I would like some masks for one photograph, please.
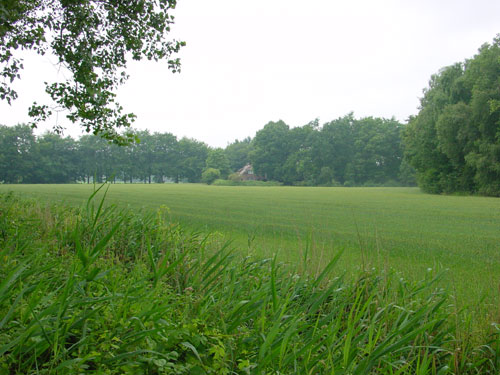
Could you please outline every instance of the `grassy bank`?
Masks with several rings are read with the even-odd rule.
[[[87,372],[115,374],[315,374],[324,373],[381,374],[465,374],[496,373],[500,367],[498,330],[492,327],[491,334],[477,338],[464,333],[468,325],[430,271],[419,282],[411,282],[391,273],[363,271],[346,280],[338,268],[339,253],[324,259],[324,266],[316,276],[300,273],[297,266],[281,264],[276,258],[246,257],[236,256],[220,236],[189,232],[168,220],[166,208],[143,212],[104,206],[95,197],[80,208],[40,203],[13,195],[1,195],[0,204],[0,372],[8,374],[71,374]],[[303,262],[308,263],[308,255],[304,254]]]

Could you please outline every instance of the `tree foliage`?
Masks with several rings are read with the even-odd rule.
[[[282,167],[286,161],[289,153],[289,126],[281,120],[277,122],[270,122],[264,126],[264,128],[258,131],[253,141],[253,149],[250,155],[250,159],[253,164],[255,172],[269,180],[283,181],[283,171]]]
[[[77,140],[49,132],[35,138],[29,125],[19,125],[14,127],[0,126],[0,183],[60,183],[118,181],[128,183],[141,181],[146,183],[171,181],[178,182],[182,180],[193,182],[200,182],[209,149],[206,144],[188,139],[177,140],[175,136],[169,133],[150,133],[146,131],[131,130],[132,134],[142,141],[123,148],[95,135],[86,135]]]
[[[36,170],[35,165],[36,159],[36,151],[35,138],[30,127],[21,125],[13,127],[0,126],[0,181],[17,183],[20,182],[30,182]]]
[[[49,183],[107,181],[158,183],[169,181],[199,182],[203,180],[203,172],[209,169],[218,170],[217,178],[227,178],[251,160],[256,175],[288,185],[323,186],[371,186],[411,184],[413,170],[403,162],[400,136],[403,125],[392,119],[368,118],[357,119],[350,114],[321,125],[315,120],[303,126],[292,128],[282,121],[268,123],[254,138],[235,142],[224,149],[212,148],[201,142],[187,138],[179,139],[169,133],[152,133],[146,130],[130,130],[131,134],[141,141],[126,147],[120,147],[94,135],[86,135],[77,140],[62,137],[54,133],[48,133],[36,138],[28,125],[21,125],[12,128],[0,126],[0,180],[9,183]]]
[[[68,119],[74,123],[78,123],[87,131],[118,143],[125,143],[133,139],[132,133],[118,133],[116,129],[130,126],[136,116],[130,113],[123,113],[123,109],[115,100],[115,90],[128,79],[126,72],[127,64],[130,59],[167,60],[169,69],[176,73],[180,67],[179,58],[171,58],[185,43],[166,39],[174,20],[170,10],[175,8],[177,0],[9,0],[0,2],[0,74],[5,80],[0,83],[0,98],[10,103],[19,96],[12,86],[14,80],[19,79],[23,64],[19,52],[23,50],[32,50],[42,55],[49,52],[56,56],[58,63],[69,73],[66,79],[46,84],[45,90],[55,105],[34,103],[29,112],[33,119],[33,125],[48,118],[55,111],[66,110]]]
[[[257,133],[252,143],[254,149],[248,154],[257,174],[271,180],[279,181],[289,185],[314,185],[335,186],[340,184],[345,186],[380,185],[388,184],[397,185],[401,183],[400,172],[402,158],[401,135],[403,125],[393,119],[369,118],[355,119],[353,113],[321,125],[315,120],[303,126],[290,129],[283,121],[269,123]],[[407,178],[405,182],[411,184],[411,178]]]
[[[209,167],[204,170],[202,174],[202,182],[206,183],[207,184],[211,184],[217,179],[221,177],[221,173],[218,169]]]
[[[251,139],[252,138],[248,137],[241,141],[237,140],[227,146],[224,151],[229,162],[231,170],[236,171],[240,169],[250,162],[249,154],[252,149]]]
[[[221,178],[227,178],[231,171],[228,159],[223,149],[217,148],[209,151],[205,164],[207,169],[217,169],[220,173]]]
[[[438,74],[432,76],[428,87],[424,92],[419,113],[411,119],[404,137],[406,158],[416,170],[419,183],[423,190],[432,193],[444,193],[461,192],[500,196],[500,91],[499,87],[500,77],[500,37],[496,37],[492,44],[484,44],[473,58],[442,69]]]

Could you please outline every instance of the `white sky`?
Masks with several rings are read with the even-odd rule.
[[[133,112],[139,117],[133,127],[194,138],[215,147],[224,147],[234,140],[252,136],[268,122],[281,119],[291,126],[301,126],[319,116],[321,124],[353,111],[356,116],[396,117],[400,122],[417,113],[420,97],[431,75],[443,67],[473,56],[484,42],[490,42],[500,30],[500,2],[495,0],[386,0],[301,0],[179,0],[172,35],[188,42],[181,53],[182,72],[176,75],[168,71],[166,62],[156,63],[146,62],[134,63],[129,66],[130,80],[119,91],[119,100],[127,112]],[[28,57],[21,81],[16,84],[20,97],[11,107],[0,101],[0,123],[10,125],[29,120],[26,110],[33,101],[47,102],[43,89],[43,81],[55,76],[55,69],[48,57],[36,58]],[[80,130],[69,123],[66,134],[78,137]],[[61,115],[56,121],[60,124],[67,124]],[[48,123],[37,132],[50,128]]]

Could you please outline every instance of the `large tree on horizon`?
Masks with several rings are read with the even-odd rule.
[[[451,193],[455,192],[478,193],[483,195],[500,196],[500,35],[490,44],[484,44],[473,58],[444,68],[437,74],[432,76],[428,87],[424,92],[418,115],[411,118],[404,137],[406,159],[416,169],[418,182],[424,191],[432,193]]]

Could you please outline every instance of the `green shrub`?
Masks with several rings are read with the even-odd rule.
[[[212,168],[208,168],[204,170],[202,174],[202,182],[206,183],[207,184],[212,184],[213,182],[221,177],[221,174],[219,170],[217,169]]]
[[[236,181],[232,180],[216,179],[212,184],[212,185],[217,186],[236,186],[241,185],[241,182]]]
[[[218,179],[213,182],[213,185],[220,186],[281,186],[282,184],[278,182],[274,181],[267,181],[249,180],[245,181],[245,180],[238,181],[232,180],[228,180]]]
[[[236,182],[238,182],[242,181],[242,178],[240,174],[238,173],[233,173],[228,176],[228,180]]]

